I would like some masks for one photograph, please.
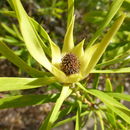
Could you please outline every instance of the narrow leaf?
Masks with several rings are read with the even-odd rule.
[[[123,68],[110,70],[92,70],[91,74],[92,73],[130,73],[130,67],[126,67],[128,68]]]
[[[65,35],[64,42],[62,50],[62,53],[65,54],[73,49],[74,45],[73,36],[73,32],[74,24],[75,16],[73,16],[71,20],[70,24],[67,29],[67,31]]]
[[[112,107],[108,105],[106,106],[110,108],[108,109],[111,109],[113,111],[125,121],[129,124],[130,124],[130,112],[128,111],[124,111],[126,110],[116,107]]]
[[[0,10],[0,14],[3,14],[7,16],[14,17],[16,18],[16,15],[14,11],[2,10]]]
[[[118,30],[123,22],[124,18],[125,18],[125,14],[124,14],[120,16],[113,25],[107,33],[106,35],[105,33],[105,35],[101,42],[97,48],[90,61],[89,64],[86,69],[86,73],[85,71],[86,75],[95,67],[95,66],[106,49],[109,44],[111,40],[115,35]]]
[[[25,62],[19,57],[15,54],[14,53],[11,49],[6,46],[6,44],[4,44],[4,43],[0,41],[0,53],[4,56],[10,61],[22,70],[26,72],[30,75],[34,77],[42,77],[46,75],[48,75],[48,73],[46,72],[39,71],[27,65],[26,62]]]
[[[74,0],[68,0],[68,16],[67,23],[67,27],[70,25],[72,17],[73,17],[74,13]]]
[[[59,112],[58,115],[58,120],[62,120],[62,119],[73,111],[75,111],[73,110],[77,107],[76,106],[75,104],[71,104],[71,106],[69,103],[68,107],[66,107]]]
[[[97,89],[98,87],[99,82],[100,78],[100,74],[95,74],[95,77],[93,83],[93,89]]]
[[[80,130],[81,128],[81,113],[82,103],[80,101],[76,101],[78,102],[78,106],[76,116],[76,121],[75,130]]]
[[[75,46],[71,52],[77,56],[81,62],[82,62],[82,59],[84,55],[84,51],[83,47],[85,39],[83,40]],[[82,64],[82,63],[81,63],[81,64]]]
[[[89,90],[84,88],[80,83],[77,83],[78,86],[83,90],[84,90],[85,93],[89,93],[97,97],[103,102],[107,105],[107,107],[113,111],[119,116],[123,119],[128,123],[130,124],[130,110],[126,107],[113,98],[107,94],[101,91],[93,89]]]
[[[107,108],[107,112],[105,112],[105,114],[107,118],[107,119],[110,123],[111,124],[116,128],[116,115],[111,109]]]
[[[53,127],[57,127],[61,125],[65,124],[76,119],[76,116],[73,116],[73,117],[65,119],[65,120],[60,121],[57,123],[53,125]],[[81,113],[81,117],[89,114],[89,111],[84,111],[86,112]]]
[[[37,31],[37,33],[38,31],[40,35],[44,37],[43,38],[49,42],[51,47],[51,51],[52,63],[55,64],[60,62],[61,58],[61,52],[59,47],[53,42],[48,34],[43,27],[34,20],[35,19],[30,18],[30,19],[32,23],[35,27]]]
[[[4,23],[1,24],[4,29],[13,36],[17,37],[15,36],[17,36],[14,30],[9,27]]]
[[[24,78],[8,77],[1,77],[0,80],[0,91],[5,91],[20,90],[29,89],[41,87],[55,82],[56,81],[55,78],[51,77],[37,78]]]
[[[95,52],[99,46],[101,44],[98,43],[94,45],[85,50],[84,56],[83,57],[83,61],[81,65],[81,70],[83,74],[84,72],[84,76],[86,74],[85,71],[85,70],[89,64],[89,63]]]
[[[13,23],[13,28],[15,32],[17,37],[22,41],[23,41],[23,39],[20,32],[19,31],[16,25],[14,24]]]
[[[45,55],[44,51],[43,51],[42,47],[43,46],[45,51],[46,50],[47,50],[46,46],[40,38],[34,27],[31,23],[29,18],[24,9],[20,1],[21,0],[12,0],[12,2],[15,8],[15,13],[16,11],[17,16],[20,26],[21,31],[26,45],[28,50],[34,59],[40,63],[42,65],[48,70],[51,72],[52,72],[52,66],[51,64]],[[40,45],[42,44],[42,46]]]
[[[99,37],[103,31],[108,25],[110,23],[112,19],[115,15],[121,6],[124,0],[114,0],[109,11],[108,12],[107,16],[105,17],[104,21],[94,35],[88,44],[88,46],[86,47],[92,46],[90,45],[94,45],[93,44]]]
[[[116,64],[121,61],[122,61],[130,55],[130,52],[129,51],[124,54],[120,55],[117,57],[111,60],[107,61],[104,62],[96,65],[96,67],[101,67],[110,65],[115,64]]]
[[[105,103],[110,105],[113,106],[128,110],[129,112],[129,109],[123,105],[113,98],[111,97],[107,94],[99,90],[93,89],[85,89],[80,83],[76,83],[80,88],[84,90],[84,92],[89,93],[97,97]]]
[[[56,102],[56,103],[51,113],[51,115],[49,115],[49,119],[47,116],[48,121],[46,122],[45,120],[45,124],[43,123],[40,128],[40,130],[46,130],[44,129],[49,130],[51,130],[53,124],[56,120],[57,119],[57,115],[61,106],[62,106],[64,100],[70,95],[72,91],[69,87],[70,86],[63,86],[60,96]]]
[[[113,97],[121,100],[130,101],[130,95],[121,93],[106,93],[109,95]]]
[[[49,40],[51,48],[52,60],[52,64],[56,65],[57,64],[61,63],[61,57],[62,59],[61,54],[61,52],[59,47],[50,39]]]
[[[109,78],[106,79],[105,87],[105,91],[109,91],[107,92],[112,91],[112,86],[111,82]]]
[[[101,130],[105,130],[104,125],[104,124],[101,112],[100,111],[96,111],[96,113],[98,116],[100,121],[101,129]]]
[[[27,106],[38,105],[50,102],[54,102],[57,98],[57,95],[55,94],[51,95],[23,95],[11,96],[3,98],[0,99],[0,109],[11,108],[16,108],[23,107]]]

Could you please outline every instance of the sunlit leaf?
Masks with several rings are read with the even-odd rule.
[[[43,51],[42,47],[43,45],[47,50],[46,46],[40,38],[34,27],[31,23],[29,18],[24,9],[20,1],[21,0],[12,0],[13,5],[14,5],[17,16],[20,26],[21,31],[26,45],[28,50],[30,53],[35,59],[37,61],[47,69],[50,71],[52,71],[52,66],[51,64],[45,55],[44,51]],[[41,45],[42,43],[42,46]]]
[[[113,97],[121,100],[130,101],[130,95],[121,93],[116,93],[112,92],[114,93],[110,92],[112,93],[106,93],[109,95]]]
[[[86,69],[86,73],[85,71],[86,75],[95,67],[95,66],[106,49],[112,39],[115,35],[116,33],[119,29],[121,25],[122,24],[125,17],[125,14],[124,14],[120,16],[115,22],[110,29],[105,35],[103,39],[102,39],[100,44],[99,42],[99,45],[96,50],[91,59]]]
[[[61,58],[61,52],[59,47],[53,42],[48,34],[43,27],[34,20],[35,19],[30,18],[30,19],[32,23],[35,27],[35,28],[37,31],[37,33],[38,31],[40,35],[44,37],[43,38],[49,42],[50,43],[51,51],[52,63],[55,64],[60,62]]]
[[[57,64],[61,63],[61,57],[62,59],[61,54],[60,48],[53,42],[53,41],[49,39],[50,44],[51,48],[52,60],[52,64]]]
[[[8,77],[1,77],[0,80],[0,91],[5,91],[20,90],[29,89],[41,87],[55,82],[57,80],[53,77],[49,77],[39,78],[24,78]]]
[[[65,54],[70,51],[71,51],[71,48],[72,50],[74,46],[73,35],[74,24],[75,16],[73,16],[71,20],[70,24],[67,29],[67,31],[65,35],[64,42],[62,50],[62,53]]]
[[[85,70],[87,67],[92,57],[100,44],[98,43],[94,45],[85,50],[84,56],[82,57],[83,59],[81,66],[81,70],[84,75],[86,75]]]
[[[79,58],[80,62],[83,62],[82,61],[82,59],[84,55],[84,51],[83,47],[85,39],[83,40],[74,47],[71,52],[74,54]],[[82,64],[83,63],[81,63],[81,64]]]
[[[67,26],[68,28],[71,22],[71,20],[74,14],[74,0],[68,0],[68,17],[67,22]]]
[[[46,122],[42,124],[40,128],[40,130],[45,130],[43,129],[50,130],[51,129],[53,124],[56,120],[57,119],[57,115],[61,106],[62,105],[64,100],[71,94],[72,90],[67,86],[63,86],[60,96],[56,102],[56,103],[51,113],[52,114],[48,116],[50,117],[46,119],[49,120],[47,122],[45,121]]]

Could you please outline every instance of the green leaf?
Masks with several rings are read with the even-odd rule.
[[[59,47],[53,42],[48,34],[45,30],[46,29],[42,28],[43,27],[34,20],[35,19],[30,18],[30,19],[32,23],[33,24],[40,35],[44,37],[43,38],[49,42],[51,47],[52,58],[52,62],[54,66],[52,66],[51,72],[62,82],[66,79],[66,75],[59,69],[55,68],[58,67],[59,67],[59,62],[61,62],[61,52]]]
[[[87,46],[88,47],[92,45],[93,45],[93,44],[99,37],[102,33],[103,31],[108,25],[111,21],[112,19],[115,15],[121,6],[124,0],[114,0],[109,11],[108,12],[107,16],[105,17],[104,21],[94,35],[90,41]]]
[[[130,3],[130,1],[128,0],[124,0],[129,3]]]
[[[100,78],[100,74],[95,74],[95,77],[93,83],[93,88],[96,89],[98,88],[98,86]]]
[[[125,89],[124,85],[118,85],[115,90],[116,93],[124,93],[124,89]]]
[[[82,105],[81,101],[77,101],[78,104],[76,116],[76,121],[75,130],[80,130],[81,128],[81,113]]]
[[[105,112],[107,119],[111,125],[112,124],[115,128],[116,126],[116,119],[115,114],[111,109],[107,108],[107,112]]]
[[[68,15],[67,24],[67,28],[68,28],[71,22],[71,20],[74,14],[74,0],[68,0]]]
[[[24,9],[20,1],[21,0],[12,0],[13,4],[15,8],[16,13],[19,21],[21,31],[27,48],[30,53],[34,59],[40,63],[42,65],[49,71],[54,74],[57,78],[63,79],[66,78],[64,73],[59,69],[58,69],[50,63],[50,62],[47,58],[44,52],[45,51],[48,52],[48,48],[44,43],[38,34],[38,31],[37,33],[36,29],[32,23],[31,19],[29,18]],[[44,48],[44,51],[43,50]]]
[[[42,65],[48,70],[51,72],[52,72],[52,66],[48,59],[47,58],[42,48],[43,45],[45,51],[46,49],[47,51],[47,47],[46,46],[41,39],[36,30],[32,24],[22,5],[20,1],[21,0],[12,0],[12,2],[15,8],[15,11],[17,15],[18,20],[20,25],[20,29],[22,33],[26,46],[28,50],[34,59],[40,63]]]
[[[16,108],[23,107],[27,106],[38,105],[50,102],[55,102],[56,98],[57,100],[57,95],[55,94],[51,95],[23,95],[11,96],[3,98],[0,99],[0,109],[11,108]]]
[[[61,125],[65,124],[76,119],[76,116],[73,116],[73,117],[65,119],[66,120],[59,121],[59,122],[54,124],[53,127],[57,127]],[[81,117],[86,115],[89,114],[89,111],[84,111],[86,112],[81,113]]]
[[[130,124],[130,110],[126,107],[113,98],[107,94],[101,91],[93,89],[89,90],[84,88],[80,83],[77,83],[78,86],[83,90],[84,90],[85,93],[89,93],[97,97],[103,102],[107,105],[107,107],[113,111],[119,116],[123,119],[129,124]]]
[[[24,62],[21,58],[14,54],[14,53],[11,49],[6,46],[6,44],[4,44],[4,43],[0,41],[0,53],[2,53],[2,55],[6,57],[6,58],[18,67],[29,74],[30,75],[34,77],[42,77],[46,75],[48,75],[48,73],[46,72],[39,71],[27,65],[26,62]]]
[[[61,54],[61,52],[59,47],[50,39],[49,40],[51,48],[52,60],[52,64],[55,64],[53,65],[61,63],[61,57],[62,59]]]
[[[1,23],[2,27],[9,33],[11,34],[11,35],[16,37],[17,36],[14,30],[6,25],[5,23]]]
[[[118,107],[124,109],[128,111],[130,111],[128,108],[123,105],[113,98],[107,94],[101,91],[95,89],[91,89],[89,90],[82,87],[82,88],[84,91],[85,92],[89,93],[97,97],[106,104],[108,104],[112,106]],[[81,89],[81,84],[80,87]]]
[[[124,14],[122,15],[118,18],[110,29],[104,37],[99,44],[99,45],[96,50],[91,59],[87,67],[85,72],[86,74],[87,75],[95,66],[106,49],[109,44],[111,40],[115,35],[118,30],[123,22],[124,19],[126,15]]]
[[[120,108],[116,107],[112,107],[108,105],[106,106],[113,111],[119,116],[123,119],[125,120],[123,121],[126,121],[129,125],[130,123],[130,112]]]
[[[64,42],[62,50],[62,53],[65,54],[72,50],[74,46],[73,36],[73,32],[74,24],[75,16],[73,16],[71,20],[70,24],[67,29],[67,31],[65,35]]]
[[[98,117],[94,116],[94,130],[97,130],[97,118]]]
[[[35,28],[37,31],[37,33],[38,31],[40,35],[44,37],[43,38],[49,42],[51,47],[51,52],[52,62],[53,64],[58,63],[61,61],[61,52],[59,47],[53,42],[48,34],[43,27],[34,20],[35,19],[30,18],[30,19],[32,23],[35,27]]]
[[[59,112],[58,115],[58,120],[62,120],[62,119],[73,111],[75,110],[76,106],[75,104],[68,104],[68,107],[66,107]]]
[[[106,79],[105,87],[105,91],[109,91],[107,92],[112,91],[112,86],[111,82],[109,78]]]
[[[104,124],[101,112],[100,111],[96,111],[96,113],[98,116],[100,121],[101,129],[104,130],[106,130],[104,128]]]
[[[15,32],[17,37],[22,41],[23,41],[23,39],[20,32],[19,31],[16,25],[14,24],[13,23],[13,28]]]
[[[14,6],[12,0],[7,0],[8,3],[13,10],[14,10]]]
[[[16,38],[13,36],[14,37],[6,35],[3,39],[2,37],[2,40],[0,41],[2,41],[9,44],[16,46],[23,47],[25,47],[22,41],[21,43],[18,39],[17,41],[17,38]]]
[[[125,94],[121,93],[106,93],[112,97],[116,98],[121,100],[130,101],[130,95]]]
[[[86,74],[86,72],[85,71],[87,67],[89,64],[89,63],[95,52],[99,46],[101,44],[98,43],[86,49],[83,57],[82,56],[83,60],[81,65],[81,69],[82,73],[84,73],[85,76]]]
[[[91,74],[92,73],[130,73],[130,67],[126,67],[128,68],[123,68],[110,70],[92,70]]]
[[[0,91],[5,91],[20,90],[29,89],[41,87],[55,82],[57,80],[53,77],[49,77],[39,78],[24,78],[8,77],[1,77],[0,80]]]
[[[84,39],[73,48],[72,53],[74,53],[79,59],[82,58],[83,54],[84,56],[84,49],[83,48],[85,39]]]
[[[14,11],[2,10],[0,10],[0,13],[8,16],[15,17],[16,17],[16,15]]]
[[[50,40],[50,37],[46,31],[38,22],[33,19],[34,18],[29,17],[33,25],[37,31],[44,39],[48,41],[49,38]]]
[[[84,48],[83,47],[85,39],[84,39],[74,47],[71,52],[77,56],[82,66],[84,53]]]
[[[121,61],[122,61],[129,56],[130,52],[129,51],[124,54],[120,55],[117,57],[111,60],[106,61],[102,63],[96,65],[96,67],[101,67],[110,65],[115,64],[116,64]]]
[[[128,130],[129,128],[128,129],[129,125],[127,128],[124,124],[121,124],[123,123],[118,121],[116,125],[120,126],[118,127],[122,129],[120,130]]]
[[[49,130],[51,130],[53,123],[56,121],[59,110],[62,105],[64,100],[70,95],[72,91],[69,87],[70,86],[63,86],[60,96],[56,102],[56,103],[51,113],[52,114],[47,117],[47,122],[45,119],[45,123],[42,124],[40,128],[40,130],[46,130],[44,129]]]

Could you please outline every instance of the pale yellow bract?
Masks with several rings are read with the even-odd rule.
[[[51,48],[51,61],[46,57],[45,52],[44,52],[47,47],[39,35],[37,31],[37,26],[41,26],[29,17],[25,11],[20,1],[21,0],[11,0],[15,6],[14,8],[20,25],[20,29],[24,39],[27,48],[30,53],[34,59],[38,62],[55,76],[59,82],[66,83],[72,83],[77,82],[85,78],[92,71],[102,55],[109,44],[111,40],[120,27],[125,17],[125,14],[121,15],[115,22],[108,32],[104,36],[100,43],[92,45],[93,46],[88,47],[85,49],[83,48],[85,39],[84,41],[83,39],[78,45],[74,46],[73,36],[73,33],[75,17],[73,13],[73,10],[70,16],[70,22],[68,22],[67,31],[65,35],[62,50],[53,42],[49,36],[45,31],[42,27],[42,29],[46,38],[47,38]],[[64,55],[70,53],[74,53],[78,58],[80,62],[80,69],[79,73],[74,74],[67,76],[60,68],[61,60]]]

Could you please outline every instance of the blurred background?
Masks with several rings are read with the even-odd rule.
[[[41,24],[47,31],[52,39],[61,47],[63,42],[64,35],[66,31],[67,17],[67,1],[65,0],[22,0],[24,7],[28,14]],[[85,46],[87,44],[102,22],[110,8],[111,4],[113,0],[75,0],[75,12],[76,18],[75,22],[74,39],[76,44],[85,38]],[[0,130],[37,130],[41,122],[53,106],[53,102],[49,104],[45,104],[37,106],[28,107],[22,108],[8,109],[0,110]],[[126,12],[127,16],[123,24],[104,54],[99,62],[103,62],[122,56],[120,61],[119,59],[115,64],[105,66],[107,65],[101,67],[97,65],[96,67],[102,69],[113,69],[125,67],[130,67],[130,0],[125,0],[122,6],[117,14],[111,22],[109,28],[113,22],[122,12]],[[19,56],[31,66],[36,68],[42,71],[42,67],[37,64],[33,58],[29,55],[25,47],[23,39],[19,31],[18,23],[13,13],[9,15],[7,12],[10,10],[12,10],[7,0],[0,0],[0,38]],[[111,80],[114,90],[122,91],[125,90],[125,93],[130,94],[130,74],[91,74],[88,79],[87,78],[90,88],[93,84],[94,79],[96,76],[100,76],[99,84],[98,88],[102,89],[104,86],[106,78],[108,78]],[[26,73],[19,69],[5,58],[4,56],[0,55],[0,77],[29,77]],[[47,87],[30,90],[18,91],[13,91],[4,93],[0,93],[0,98],[5,97],[9,95],[26,94],[33,94],[33,93],[37,94],[54,93],[55,91],[50,90],[48,85]],[[74,130],[74,122],[72,122],[60,128],[53,129],[56,130]],[[88,121],[87,130],[93,129],[92,126],[93,125],[91,121]],[[124,102],[125,105],[130,108],[129,102]],[[96,41],[99,42],[103,35]],[[106,32],[108,28],[104,29],[104,33]]]

